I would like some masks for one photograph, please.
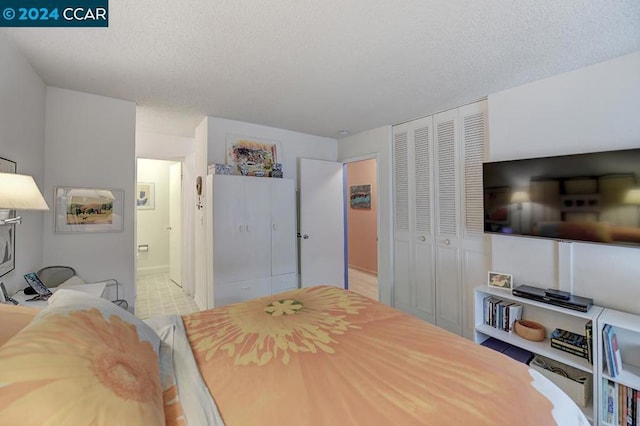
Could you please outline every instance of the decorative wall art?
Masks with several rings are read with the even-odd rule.
[[[0,277],[15,269],[15,224],[0,225]],[[16,173],[17,169],[16,162],[0,157],[0,173]],[[15,217],[15,210],[10,210],[7,217]]]
[[[15,224],[6,225],[0,226],[0,277],[15,269]]]
[[[233,173],[237,174],[253,176],[269,176],[273,169],[274,164],[280,160],[278,155],[281,155],[279,142],[253,138],[244,136],[232,135],[227,135],[226,142],[226,151],[227,164],[233,166]]]
[[[355,185],[350,187],[350,204],[351,208],[356,209],[371,209],[371,187],[370,183],[365,185]]]
[[[115,232],[123,230],[123,209],[124,191],[119,189],[89,188],[64,188],[60,187],[55,189],[55,232]]]
[[[137,183],[136,202],[137,209],[142,210],[148,209],[149,210],[155,209],[155,183],[139,182]]]

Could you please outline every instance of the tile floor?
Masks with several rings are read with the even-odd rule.
[[[145,319],[157,316],[176,314],[181,315],[199,311],[199,309],[192,297],[184,294],[181,288],[174,283],[169,278],[168,273],[143,275],[137,277],[137,294],[135,308],[135,315],[141,319]]]

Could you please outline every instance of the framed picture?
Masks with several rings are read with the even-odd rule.
[[[350,205],[352,209],[371,209],[371,187],[370,183],[365,185],[355,185],[350,187]]]
[[[123,231],[124,190],[117,189],[56,187],[54,191],[54,208],[55,232],[64,233],[109,232]]]
[[[15,224],[5,225],[0,226],[0,277],[15,269]],[[0,173],[16,173],[17,169],[17,165],[16,162],[0,157]],[[15,210],[10,210],[7,217],[11,218],[15,217]]]
[[[237,174],[253,176],[264,176],[268,177],[275,163],[281,162],[279,157],[281,154],[280,143],[276,141],[272,141],[244,136],[234,135],[227,135],[226,140],[226,154],[227,164],[232,166],[233,174]]]
[[[137,185],[136,199],[136,203],[137,209],[143,210],[144,209],[148,209],[150,210],[155,209],[155,183],[138,182]]]
[[[0,173],[16,173],[17,169],[16,166],[16,162],[0,157]]]
[[[488,286],[492,287],[510,290],[513,288],[513,278],[511,274],[507,274],[498,272],[494,272],[488,271]]]
[[[15,269],[15,224],[11,224],[9,225],[4,225],[0,226],[0,277]]]

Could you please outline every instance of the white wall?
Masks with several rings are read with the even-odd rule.
[[[147,245],[148,251],[138,251],[136,269],[138,275],[169,272],[169,229],[168,231],[170,206],[169,201],[169,169],[172,164],[177,164],[173,161],[144,159],[140,158],[137,161],[137,182],[154,183],[154,209],[136,209],[136,246]]]
[[[279,155],[279,160],[283,165],[283,173],[285,178],[294,179],[297,183],[297,167],[299,158],[306,158],[335,161],[337,157],[337,143],[335,139],[310,135],[272,127],[213,117],[207,117],[208,123],[207,129],[208,151],[208,164],[219,163],[226,163],[226,137],[230,134],[247,136],[259,139],[265,139],[279,141],[281,148]]]
[[[183,161],[182,213],[182,235],[183,241],[181,257],[182,265],[182,288],[185,293],[193,295],[195,291],[195,253],[196,249],[195,240],[196,203],[195,185],[196,173],[195,168],[196,142],[194,138],[143,131],[139,129],[136,132],[136,158],[161,159]],[[206,163],[204,166],[206,171]]]
[[[135,211],[135,103],[51,87],[47,87],[45,141],[45,199],[53,207],[53,187],[84,187],[124,189],[124,228],[123,232],[54,234],[53,223],[53,210],[45,214],[43,263],[47,265],[69,265],[75,268],[79,276],[88,281],[95,281],[108,278],[116,278],[124,287],[119,296],[128,300],[130,310],[134,307],[135,289],[134,251],[135,239],[134,219]]]
[[[640,147],[640,51],[620,58],[514,88],[489,96],[490,161],[617,149]],[[558,242],[525,238],[492,236],[492,270],[514,273],[514,283],[568,289],[579,295],[593,298],[595,304],[640,314],[640,249],[602,246],[594,244]]]
[[[195,159],[194,164],[195,176],[202,176],[202,196],[196,198],[196,203],[201,203],[195,212],[194,230],[195,262],[195,276],[194,299],[201,309],[208,306],[207,299],[207,267],[208,257],[207,255],[205,214],[207,201],[204,196],[206,192],[204,187],[206,184],[207,162],[208,137],[209,117],[205,117],[195,131]]]
[[[392,285],[393,281],[392,260],[392,245],[391,234],[392,224],[391,209],[392,196],[391,189],[392,163],[391,148],[392,126],[385,126],[347,137],[338,141],[338,160],[342,161],[362,157],[375,156],[377,160],[379,217],[379,249],[378,268],[379,300],[387,305],[392,305]]]
[[[44,183],[44,159],[45,107],[46,87],[27,61],[6,39],[4,35],[0,36],[0,157],[16,162],[18,173],[32,175],[42,191]],[[16,225],[15,269],[0,278],[0,282],[4,282],[10,294],[27,286],[22,275],[37,270],[43,266],[42,255],[43,212],[34,212],[22,211],[17,213],[23,218],[22,225]]]

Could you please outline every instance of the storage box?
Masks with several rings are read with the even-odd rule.
[[[538,355],[536,355],[530,364],[530,368],[534,369],[549,379],[561,389],[577,404],[582,407],[585,407],[591,398],[592,392],[592,384],[593,378],[591,374],[554,360]],[[576,381],[581,377],[584,381]],[[561,372],[566,373],[566,378]]]

